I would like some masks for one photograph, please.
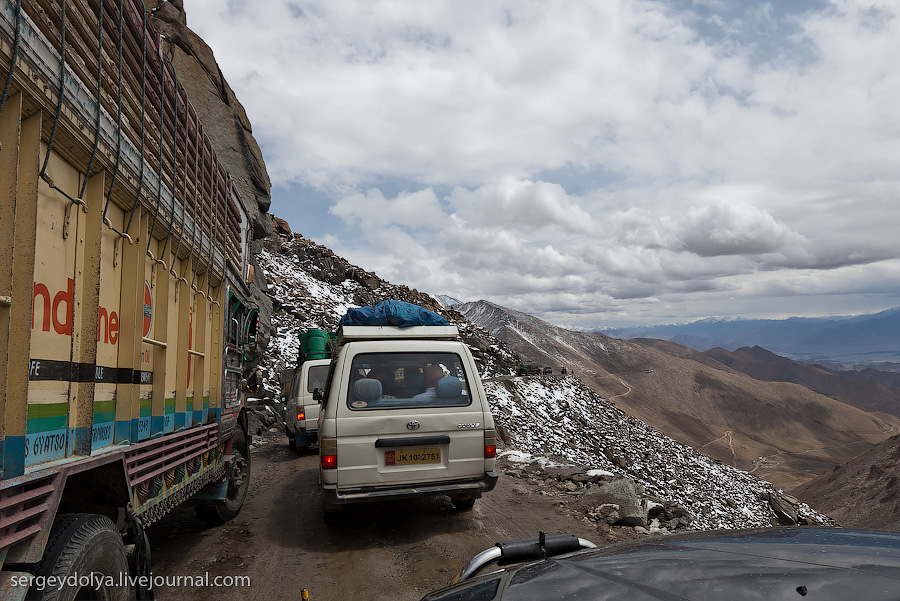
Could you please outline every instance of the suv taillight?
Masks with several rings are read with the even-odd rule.
[[[320,460],[322,469],[337,469],[337,449],[336,440],[333,438],[324,438],[320,440]]]
[[[485,431],[484,439],[485,441],[484,458],[488,459],[496,457],[497,448],[496,443],[496,435],[494,429],[489,431]]]

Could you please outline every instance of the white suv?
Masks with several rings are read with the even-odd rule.
[[[458,509],[470,509],[477,498],[494,487],[498,478],[495,468],[496,442],[494,424],[476,366],[466,345],[459,341],[456,326],[418,326],[403,328],[388,326],[344,326],[339,334],[340,351],[333,365],[319,418],[320,466],[326,522],[341,504],[432,495],[448,495]]]
[[[314,399],[314,390],[324,388],[331,359],[316,359],[305,361],[298,366],[290,387],[290,395],[287,401],[285,428],[290,447],[300,452],[306,449],[317,440],[317,434],[319,411],[319,401]]]

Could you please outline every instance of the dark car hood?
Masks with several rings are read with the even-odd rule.
[[[564,557],[533,563],[514,570],[502,597],[503,601],[552,600],[686,600],[697,601],[720,600],[840,600],[845,601],[900,600],[900,538],[899,534],[823,528],[788,528],[659,538],[586,551]]]

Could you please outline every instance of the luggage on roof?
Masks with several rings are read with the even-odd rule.
[[[367,306],[348,310],[339,322],[341,326],[396,326],[401,327],[424,326],[444,326],[449,325],[446,319],[436,313],[414,304],[393,300],[385,300],[373,306]]]

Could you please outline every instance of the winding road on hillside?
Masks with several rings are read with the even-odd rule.
[[[724,439],[727,439],[727,445],[732,454],[732,465],[737,466],[737,454],[734,448],[734,441],[731,430],[727,430],[722,436],[707,443],[697,448],[698,451],[702,451],[703,449]]]
[[[557,506],[559,498],[545,495],[525,480],[502,474],[495,490],[485,494],[470,511],[457,512],[446,497],[350,506],[335,529],[324,525],[318,481],[318,454],[299,455],[289,450],[283,433],[267,433],[263,445],[253,450],[250,493],[239,516],[219,527],[206,528],[190,508],[180,508],[147,529],[151,539],[153,575],[171,578],[179,576],[250,577],[251,587],[169,586],[155,590],[157,600],[185,599],[196,600],[301,599],[301,589],[307,587],[311,601],[342,601],[384,599],[411,601],[449,583],[455,572],[476,554],[502,540],[536,537],[541,529],[549,533],[572,532],[602,545],[631,529],[598,530],[597,526]]]
[[[778,464],[769,460],[783,455],[800,455],[817,452],[821,452],[861,444],[871,445],[868,441],[863,440],[859,440],[842,444],[819,448],[809,449],[802,451],[780,451],[777,453],[759,458],[753,462],[754,467],[748,472],[752,474],[761,467],[766,466],[776,465]]]

